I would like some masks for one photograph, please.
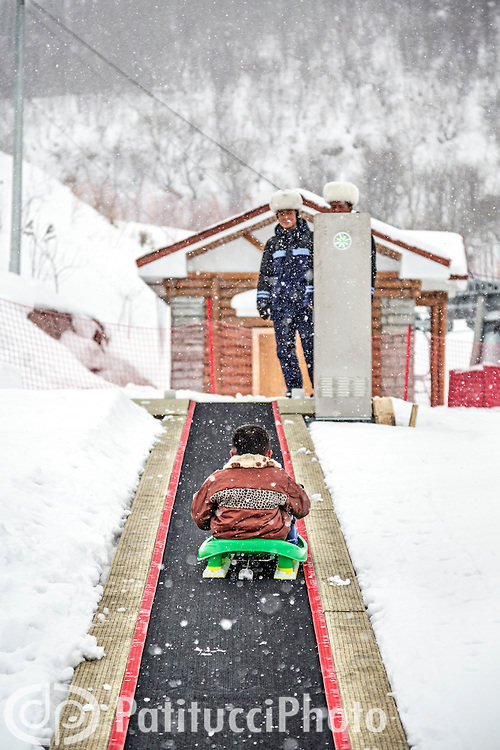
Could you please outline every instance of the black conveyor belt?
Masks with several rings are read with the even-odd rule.
[[[259,423],[270,432],[274,459],[282,462],[271,403],[253,402],[212,402],[197,404],[186,450],[163,560],[164,565],[155,596],[136,694],[137,710],[131,718],[125,750],[153,750],[277,748],[284,750],[334,750],[333,737],[326,721],[326,705],[307,591],[301,567],[296,581],[276,581],[272,578],[274,565],[257,562],[253,581],[238,579],[238,567],[231,568],[226,579],[202,579],[203,564],[196,561],[197,548],[208,534],[197,529],[190,516],[191,497],[209,474],[228,460],[232,431],[244,423]]]

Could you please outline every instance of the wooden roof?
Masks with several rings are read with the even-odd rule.
[[[263,243],[252,233],[277,221],[276,217],[267,203],[247,211],[243,212],[170,245],[145,254],[136,260],[137,266],[141,267],[182,250],[187,251],[187,257],[191,258],[206,252],[213,248],[243,237],[257,247],[263,250]],[[452,263],[449,257],[439,254],[438,250],[419,243],[410,244],[401,238],[403,231],[376,220],[372,220],[372,231],[377,247],[377,251],[383,255],[399,260],[401,256],[400,249],[418,255],[448,269]],[[318,196],[308,191],[300,191],[304,200],[301,215],[313,222],[316,214],[330,211],[329,206]],[[466,275],[453,275],[454,279],[467,279]]]

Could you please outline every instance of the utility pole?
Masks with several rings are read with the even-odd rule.
[[[23,150],[23,121],[24,99],[24,22],[25,0],[17,0],[16,21],[16,38],[15,53],[16,57],[14,103],[14,139],[13,162],[12,205],[11,240],[11,247],[9,271],[20,275],[21,259],[22,198],[22,172]]]

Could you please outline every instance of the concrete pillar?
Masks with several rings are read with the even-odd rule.
[[[365,213],[326,213],[316,215],[314,225],[314,304],[315,326],[315,413],[317,418],[324,419],[359,421],[371,421],[372,413],[371,380],[371,235],[370,216]]]

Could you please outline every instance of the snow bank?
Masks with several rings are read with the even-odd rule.
[[[0,298],[0,322],[1,326],[0,345],[0,387],[37,388],[49,389],[56,388],[77,387],[85,389],[94,388],[112,388],[113,386],[91,372],[79,360],[67,347],[51,337],[27,319],[26,312],[27,308],[10,304]],[[17,373],[17,382],[12,381],[13,373]]]
[[[170,351],[168,331],[159,324],[154,327],[144,327],[121,325],[98,321],[76,307],[65,296],[56,294],[46,285],[8,273],[0,273],[0,361],[17,370],[16,383],[7,378],[7,387],[40,388],[92,388],[118,386],[126,387],[130,383],[140,386],[168,387],[170,371]],[[0,388],[3,383],[0,372]]]
[[[53,684],[69,681],[77,664],[85,658],[100,658],[104,653],[88,630],[103,589],[103,584],[141,472],[151,447],[161,429],[157,421],[118,390],[108,391],[0,391],[0,411],[2,415],[0,486],[0,588],[2,600],[0,615],[0,715],[9,696],[15,702],[16,691],[41,684]],[[0,725],[0,747],[11,750],[30,746],[16,741],[4,725]]]
[[[498,500],[498,442],[500,434],[500,410],[434,408],[420,406],[417,429],[366,424],[314,423],[309,427],[347,542],[408,737],[414,750],[469,750],[473,747],[494,750],[498,747],[497,690],[500,661],[500,546],[497,539],[500,526],[500,504]],[[409,405],[396,401],[397,424],[408,425]]]

